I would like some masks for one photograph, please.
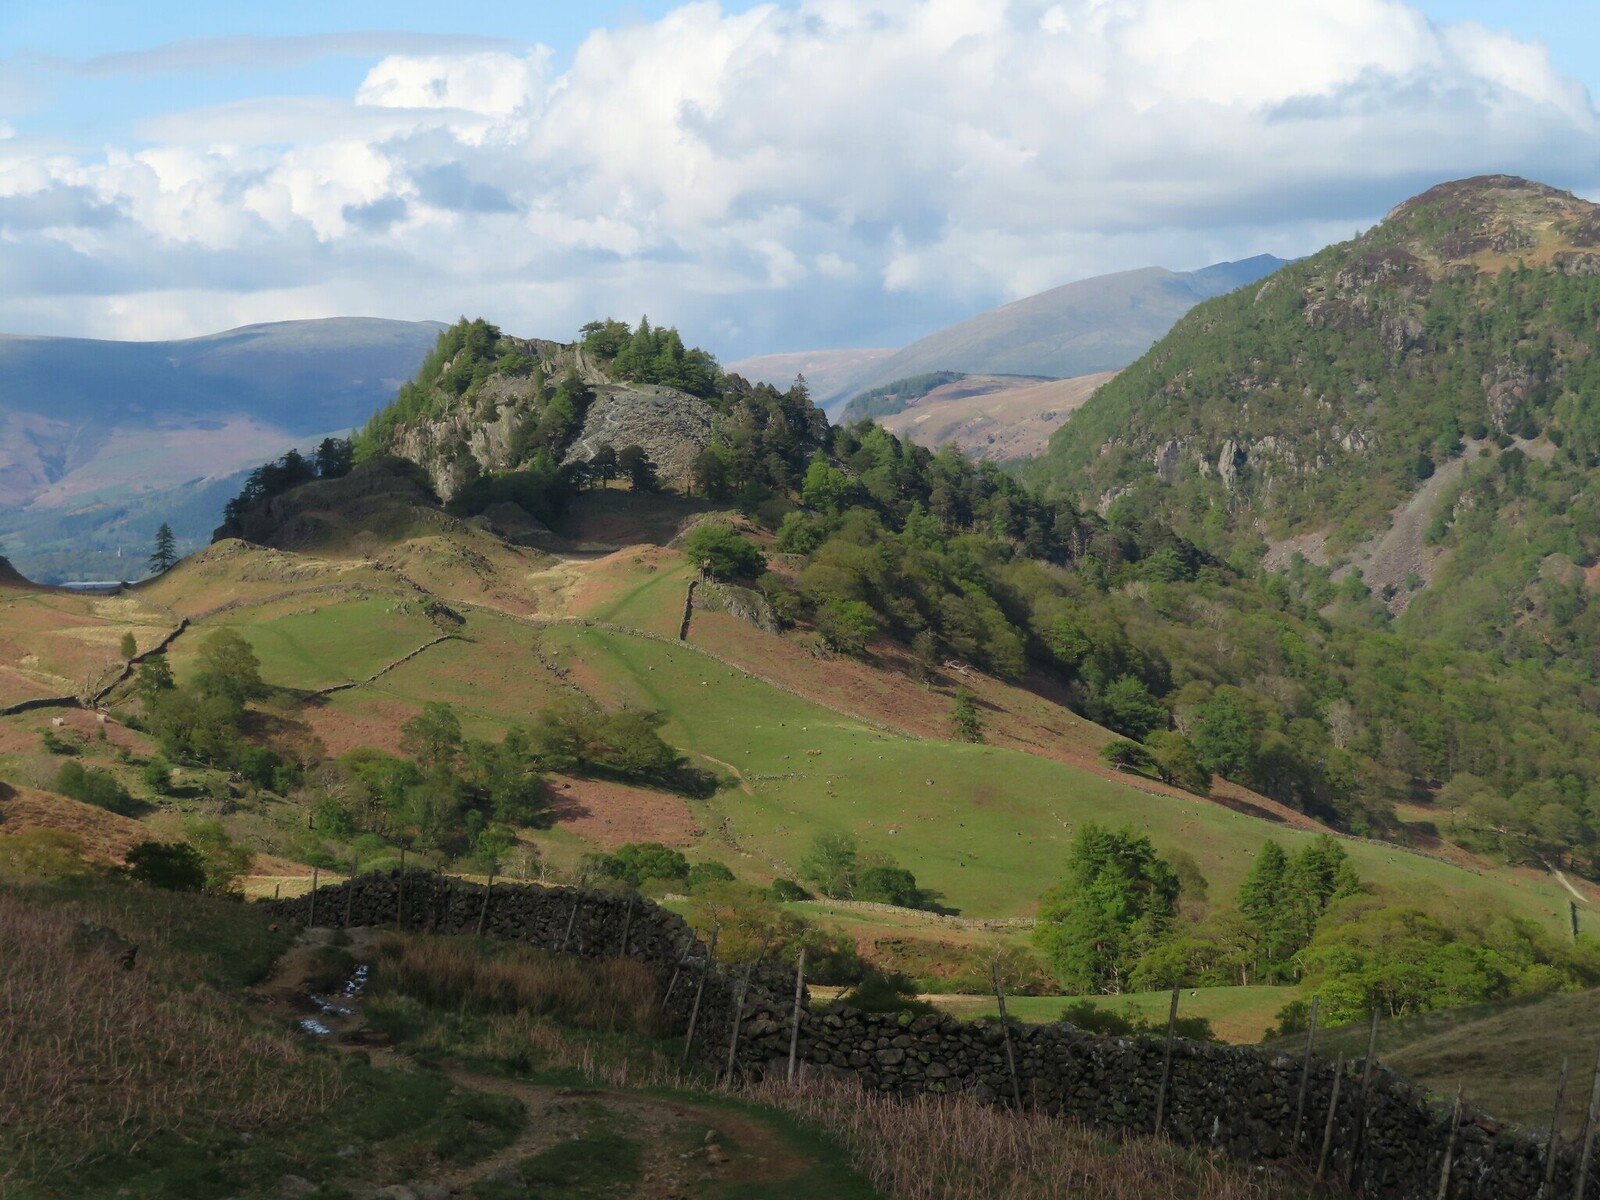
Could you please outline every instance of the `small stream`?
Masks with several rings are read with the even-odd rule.
[[[367,964],[358,964],[353,973],[334,997],[312,994],[308,997],[319,1011],[319,1016],[303,1018],[299,1023],[301,1028],[312,1035],[321,1037],[331,1035],[333,1030],[323,1018],[340,1018],[352,1016],[354,1012],[353,1004],[363,992],[367,982],[370,968]]]

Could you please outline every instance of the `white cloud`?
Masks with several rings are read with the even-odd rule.
[[[590,315],[651,313],[732,354],[781,346],[906,341],[932,323],[1087,274],[1160,262],[1177,268],[1269,250],[1297,254],[1369,222],[1402,197],[1445,178],[1507,170],[1582,189],[1594,186],[1600,123],[1584,89],[1556,73],[1545,50],[1468,24],[1438,26],[1399,0],[1053,0],[807,0],[727,15],[714,2],[688,3],[655,22],[592,33],[559,76],[542,47],[518,53],[474,43],[384,57],[347,98],[258,97],[143,122],[144,144],[87,156],[30,154],[18,141],[0,141],[0,197],[36,198],[0,214],[0,327],[201,332],[227,319],[351,312],[443,316],[482,312],[515,331],[564,336]],[[101,69],[153,69],[193,54],[301,54],[306,48],[226,44],[113,61]],[[149,298],[166,292],[175,300],[154,318]]]
[[[540,97],[547,52],[538,52],[526,58],[507,53],[417,57],[390,56],[371,69],[355,96],[359,105],[409,109],[452,109],[504,118],[529,109]]]

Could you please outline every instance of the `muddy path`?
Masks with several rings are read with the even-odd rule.
[[[640,1145],[642,1168],[633,1184],[614,1194],[632,1200],[684,1200],[728,1194],[749,1195],[753,1190],[803,1179],[810,1167],[809,1159],[776,1128],[758,1115],[688,1097],[604,1087],[568,1087],[488,1074],[448,1061],[436,1067],[458,1088],[516,1099],[527,1116],[522,1130],[511,1143],[488,1156],[465,1165],[445,1164],[404,1184],[414,1192],[472,1198],[479,1183],[516,1183],[524,1163],[564,1142],[577,1141],[600,1131],[620,1135]],[[319,951],[333,944],[331,929],[307,930],[278,961],[269,977],[251,990],[262,1019],[293,1026],[342,1053],[363,1053],[378,1069],[415,1070],[415,1063],[366,1024],[361,993],[367,972],[360,967],[350,984],[329,994],[313,994],[306,982],[318,966]],[[343,946],[360,965],[373,963],[377,931],[355,928]],[[375,1190],[396,1181],[374,1179],[353,1184]]]

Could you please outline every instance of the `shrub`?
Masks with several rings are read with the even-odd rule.
[[[796,881],[784,878],[777,878],[771,885],[771,891],[775,899],[782,903],[803,901],[812,899],[812,895]]]
[[[909,977],[899,972],[885,972],[874,969],[867,971],[858,984],[850,991],[840,997],[844,1002],[864,1012],[907,1012],[920,1015],[936,1011],[935,1006],[918,999],[915,985]]]
[[[729,868],[720,862],[705,862],[695,864],[690,867],[687,877],[687,884],[691,895],[707,885],[722,882],[735,882],[735,876]]]
[[[855,884],[854,895],[857,900],[894,905],[907,908],[917,908],[923,904],[922,893],[912,872],[904,868],[891,865],[878,865],[864,868],[859,871]]]
[[[0,838],[0,876],[41,880],[59,879],[84,873],[88,870],[81,838],[69,832],[55,829],[36,828]]]
[[[136,807],[132,796],[112,773],[102,768],[86,768],[75,760],[63,763],[55,778],[55,790],[74,799],[124,815],[131,815]]]
[[[135,844],[126,852],[125,861],[129,876],[135,881],[164,890],[180,892],[203,892],[206,886],[206,871],[200,852],[185,842],[166,843],[151,840]]]
[[[1137,742],[1120,738],[1102,745],[1097,756],[1108,765],[1121,769],[1133,769],[1138,770],[1154,768],[1155,764],[1151,753]]]
[[[172,788],[172,767],[163,757],[156,757],[145,764],[142,770],[142,779],[147,789],[154,795],[168,795]]]
[[[81,752],[82,746],[74,737],[63,737],[57,734],[53,728],[46,728],[41,731],[41,743],[44,749],[49,753],[60,755],[75,755]]]

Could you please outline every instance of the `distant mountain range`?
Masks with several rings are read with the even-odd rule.
[[[0,549],[28,576],[45,580],[139,576],[154,531],[163,520],[171,524],[182,551],[203,545],[243,472],[299,442],[350,429],[390,400],[435,342],[441,323],[338,318],[255,325],[194,339],[140,343],[0,334]]]
[[[905,378],[935,371],[1068,378],[1121,369],[1139,357],[1197,303],[1256,281],[1284,266],[1286,261],[1267,254],[1187,272],[1151,267],[1083,279],[996,308],[935,332],[898,351],[854,350],[765,355],[728,364],[727,370],[785,387],[803,366],[815,400],[834,413],[854,395]]]

